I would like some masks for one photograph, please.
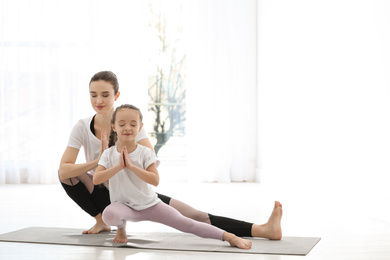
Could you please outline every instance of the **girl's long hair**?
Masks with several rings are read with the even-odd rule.
[[[143,116],[139,108],[133,105],[128,104],[124,104],[116,108],[112,116],[111,121],[112,124],[115,124],[116,119],[116,115],[119,110],[127,108],[128,109],[132,109],[138,112],[139,114],[140,120],[142,124]],[[109,138],[109,142],[108,147],[114,146],[117,141],[117,133],[113,130],[112,126],[111,129]]]

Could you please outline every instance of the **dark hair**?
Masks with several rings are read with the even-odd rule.
[[[119,85],[117,77],[113,72],[109,71],[103,71],[96,73],[91,79],[89,84],[91,84],[93,82],[101,80],[106,81],[112,84],[114,89],[114,93],[115,95],[118,93],[119,89]]]
[[[112,124],[115,124],[116,119],[116,115],[119,110],[124,109],[131,109],[137,111],[139,115],[141,123],[143,119],[143,116],[139,108],[133,105],[128,104],[124,104],[116,108],[112,116],[111,121]],[[109,142],[108,147],[114,146],[117,140],[117,133],[115,132],[114,131],[112,127],[111,128],[109,139]]]

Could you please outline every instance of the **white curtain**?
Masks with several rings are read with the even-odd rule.
[[[210,1],[202,0],[200,1],[192,1],[186,6],[188,14],[186,37],[188,49],[187,92],[187,121],[188,165],[189,179],[193,181],[221,182],[240,181],[254,181],[256,165],[256,0],[234,1],[216,0]]]
[[[22,0],[18,1],[0,0],[0,154],[0,184],[9,183],[50,183],[57,182],[57,171],[62,154],[66,146],[70,131],[77,120],[94,113],[89,103],[88,84],[92,75],[101,70],[112,70],[117,74],[121,87],[121,102],[131,102],[146,109],[147,77],[143,72],[146,64],[143,60],[144,33],[147,23],[145,12],[147,5],[139,1],[98,1]],[[129,90],[130,86],[141,86],[136,88]]]
[[[113,70],[119,78],[121,95],[117,103],[132,103],[140,107],[147,115],[148,58],[151,48],[148,26],[148,2],[120,0],[111,1],[9,0],[0,0],[0,183],[57,183],[57,169],[71,129],[77,120],[94,113],[89,103],[88,84],[92,74],[102,70]],[[182,1],[185,8],[184,40],[187,51],[187,127],[189,180],[226,182],[233,181],[253,181],[256,162],[256,0],[204,1]]]

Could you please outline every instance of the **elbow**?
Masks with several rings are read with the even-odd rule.
[[[94,185],[98,185],[102,183],[98,181],[97,178],[96,179],[94,175],[93,179],[93,183]]]
[[[64,176],[64,172],[61,166],[58,170],[58,176],[60,181],[62,181],[66,179],[68,179]]]
[[[156,188],[159,184],[159,178],[156,178],[156,179],[153,184]]]

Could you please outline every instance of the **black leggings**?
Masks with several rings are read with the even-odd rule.
[[[95,185],[92,193],[90,193],[86,187],[82,182],[79,182],[73,186],[61,183],[64,189],[70,198],[78,204],[82,209],[93,217],[97,216],[100,213],[110,204],[109,192],[107,188],[103,185]],[[210,219],[211,225],[215,226],[221,229],[234,234],[240,237],[251,237],[251,231],[253,223],[250,223],[229,218],[208,214]],[[171,198],[167,196],[157,193],[158,196],[165,204],[169,205]]]

